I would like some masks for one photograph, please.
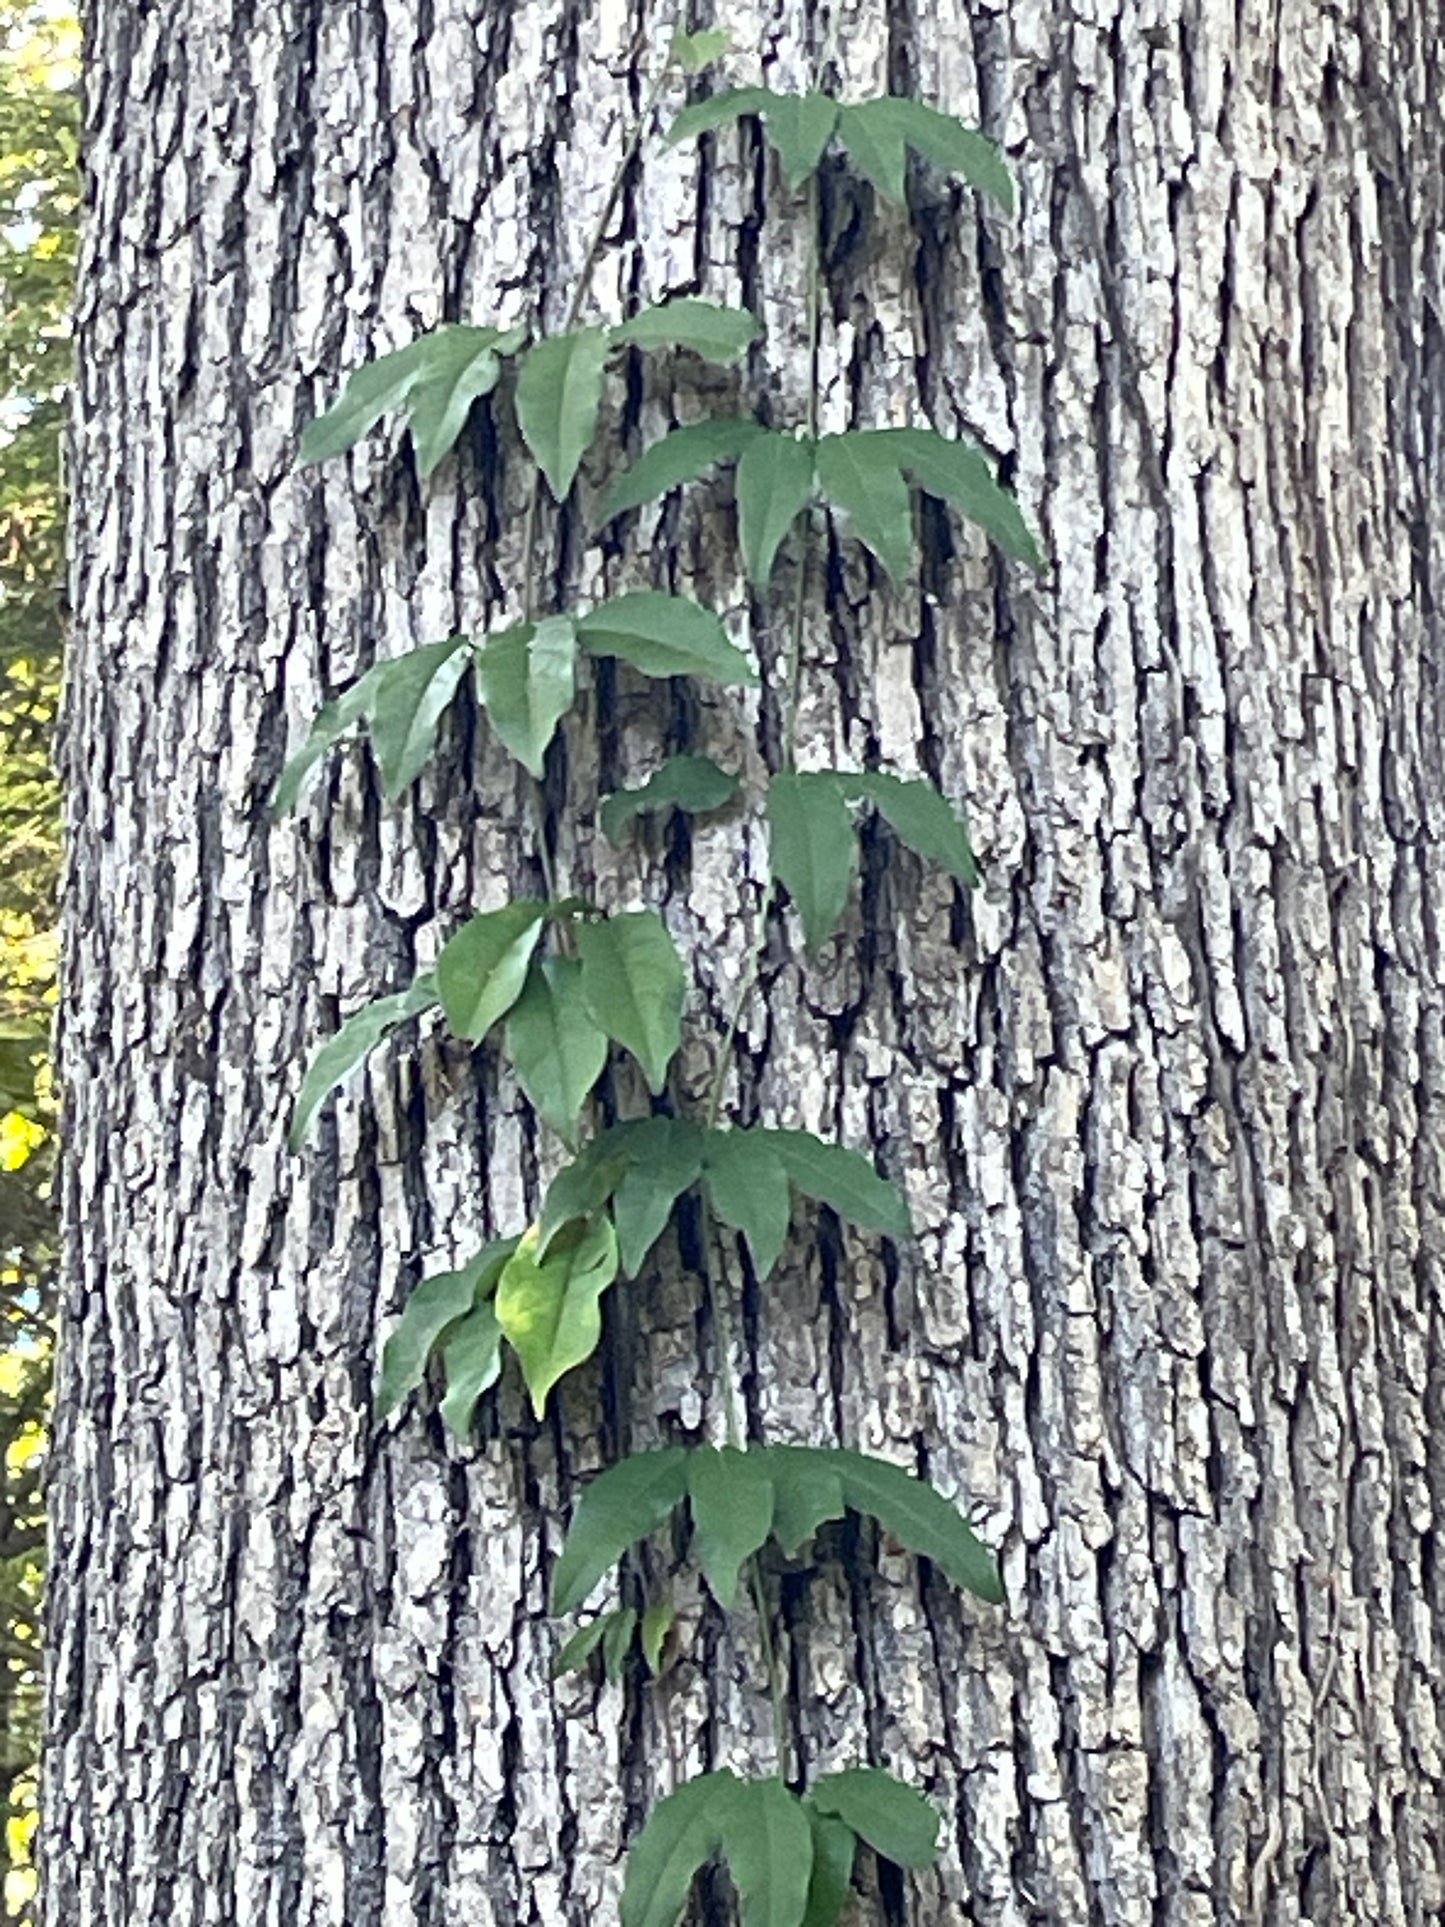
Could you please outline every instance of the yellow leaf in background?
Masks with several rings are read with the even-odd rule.
[[[13,1110],[0,1118],[0,1169],[13,1172],[24,1165],[32,1154],[44,1141],[47,1134],[44,1127]]]

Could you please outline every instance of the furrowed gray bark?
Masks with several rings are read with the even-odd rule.
[[[1005,144],[1022,186],[1013,224],[919,175],[911,227],[829,173],[824,428],[932,419],[1001,455],[1054,559],[1037,583],[931,513],[922,590],[880,589],[852,545],[815,535],[799,758],[929,772],[970,811],[988,880],[970,901],[876,837],[844,937],[808,972],[777,931],[740,1039],[734,1092],[746,1116],[836,1131],[905,1181],[922,1235],[895,1252],[826,1228],[740,1309],[751,1419],[768,1439],[845,1440],[925,1466],[1003,1548],[1010,1609],[977,1609],[903,1559],[854,1546],[781,1591],[808,1770],[873,1758],[917,1781],[949,1815],[941,1870],[858,1899],[857,1921],[1118,1927],[1438,1921],[1445,1910],[1440,1587],[1445,1159],[1441,1008],[1442,43],[1428,7],[1000,4],[820,13],[730,6],[736,77],[798,86],[821,49],[854,97],[896,85],[979,121]],[[545,1579],[577,1481],[621,1447],[721,1424],[710,1336],[685,1234],[654,1278],[612,1291],[605,1354],[536,1426],[510,1380],[463,1450],[424,1405],[379,1433],[367,1413],[377,1344],[411,1281],[524,1221],[553,1157],[496,1062],[427,1037],[382,1054],[297,1160],[282,1141],[303,1058],[357,1002],[406,982],[463,914],[538,881],[516,768],[466,713],[411,799],[383,807],[363,751],[333,760],[297,821],[268,821],[268,790],[320,697],[381,656],[516,608],[524,466],[486,411],[425,488],[393,423],[340,463],[295,473],[295,438],[355,362],[441,319],[560,320],[630,114],[672,21],[611,6],[92,0],[88,22],[88,227],[79,300],[65,1012],[67,1265],[53,1477],[45,1920],[53,1927],[554,1927],[614,1919],[624,1841],[651,1800],[701,1764],[768,1764],[773,1741],[750,1621],[714,1622],[685,1584],[677,1664],[655,1689],[550,1682]],[[610,850],[592,828],[595,798],[672,745],[746,750],[759,705],[599,673],[547,787],[561,869],[607,904],[655,900],[700,962],[682,1090],[700,1092],[759,907],[767,853],[744,816]],[[752,301],[765,323],[774,419],[800,408],[800,212],[744,131],[645,154],[600,263],[596,313],[677,290]],[[643,514],[625,546],[549,515],[546,593],[672,581],[726,607],[772,669],[786,644],[741,588],[724,490]],[[634,449],[672,418],[672,378],[654,369],[609,420]],[[678,367],[678,414],[703,413],[721,379]]]

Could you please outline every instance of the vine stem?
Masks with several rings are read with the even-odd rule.
[[[816,443],[819,417],[819,380],[821,333],[820,249],[819,244],[820,206],[818,175],[816,168],[808,178],[807,225],[807,338],[809,371],[806,403],[805,432],[810,444]],[[799,704],[810,551],[806,527],[798,568],[788,658],[781,752],[784,772],[791,772],[795,766],[795,738]]]

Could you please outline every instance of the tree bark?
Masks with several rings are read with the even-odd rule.
[[[733,1094],[744,1116],[835,1131],[905,1181],[922,1235],[896,1252],[826,1227],[740,1308],[751,1423],[769,1440],[847,1440],[925,1467],[1003,1549],[1010,1609],[975,1608],[906,1560],[843,1541],[815,1578],[781,1581],[801,1756],[811,1773],[872,1758],[917,1781],[948,1815],[940,1870],[859,1897],[855,1919],[929,1926],[1437,1922],[1445,1912],[1442,1758],[1445,1051],[1441,1031],[1442,42],[1429,7],[1071,7],[1058,0],[817,14],[737,0],[733,77],[799,86],[818,51],[854,98],[894,85],[979,121],[1006,145],[1022,187],[1013,224],[918,176],[911,227],[828,173],[824,428],[930,419],[1001,454],[1053,558],[1037,583],[931,514],[922,593],[872,586],[856,548],[817,541],[800,759],[927,771],[970,810],[987,882],[970,900],[875,837],[845,934],[815,969],[780,924],[740,1038]],[[516,608],[524,475],[501,410],[478,410],[459,455],[423,487],[394,422],[323,470],[294,471],[296,435],[358,360],[440,319],[560,321],[630,115],[671,24],[609,6],[91,0],[88,23],[88,223],[79,299],[64,1055],[67,1253],[53,1479],[45,1919],[53,1927],[510,1927],[614,1920],[624,1841],[651,1800],[699,1765],[771,1761],[769,1712],[748,1614],[723,1625],[684,1583],[677,1663],[657,1687],[550,1681],[545,1576],[579,1480],[623,1446],[719,1430],[712,1338],[686,1232],[655,1275],[611,1291],[604,1353],[537,1426],[509,1378],[463,1450],[423,1403],[380,1433],[368,1415],[377,1342],[412,1281],[525,1222],[550,1157],[496,1061],[428,1037],[380,1055],[300,1159],[282,1141],[303,1058],[357,1002],[407,982],[461,916],[538,880],[516,768],[467,714],[416,793],[383,807],[364,751],[336,759],[296,822],[268,821],[268,790],[319,699],[377,658]],[[701,949],[681,1091],[702,1090],[761,899],[767,852],[746,814],[610,851],[592,829],[595,797],[682,743],[739,754],[777,706],[598,675],[548,779],[560,868],[606,903],[659,900],[680,943]],[[765,323],[774,419],[800,416],[800,213],[747,131],[642,156],[603,255],[596,312],[678,290],[752,302]],[[787,640],[742,591],[723,498],[698,491],[599,543],[574,511],[546,522],[547,594],[671,582],[731,610],[772,669]],[[648,374],[608,423],[633,446],[709,402],[686,370]]]

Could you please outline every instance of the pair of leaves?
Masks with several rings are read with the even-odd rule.
[[[618,658],[652,677],[695,675],[723,684],[756,684],[758,674],[744,653],[731,642],[718,615],[692,598],[658,591],[634,591],[606,600],[580,616],[554,616],[492,633],[475,651],[466,636],[426,645],[376,666],[345,692],[323,705],[302,748],[288,761],[273,795],[273,810],[280,815],[295,807],[307,778],[326,751],[357,723],[366,725],[387,800],[394,802],[415,779],[433,753],[440,719],[456,693],[468,663],[475,655],[478,695],[500,740],[534,777],[541,778],[546,750],[574,699],[578,647],[594,656]]]
[[[999,484],[987,459],[973,444],[950,440],[932,428],[853,429],[812,442],[747,421],[723,419],[677,427],[655,443],[619,478],[602,506],[603,521],[697,479],[721,462],[734,462],[740,549],[749,578],[762,588],[768,583],[779,548],[799,515],[820,494],[897,582],[907,578],[913,565],[914,539],[910,483],[954,505],[1011,556],[1041,568],[1043,557],[1011,493]]]
[[[624,1274],[634,1277],[667,1224],[676,1200],[701,1181],[716,1218],[745,1237],[759,1278],[769,1276],[785,1243],[791,1219],[792,1186],[862,1228],[906,1238],[912,1227],[902,1194],[860,1154],[808,1132],[764,1127],[709,1129],[679,1119],[655,1116],[617,1124],[598,1134],[552,1181],[540,1219],[544,1237],[574,1216],[611,1204]]]
[[[597,1616],[574,1632],[560,1649],[552,1665],[553,1678],[585,1668],[595,1652],[602,1652],[604,1677],[610,1685],[620,1682],[635,1637],[644,1664],[653,1678],[661,1676],[663,1644],[675,1620],[675,1608],[665,1600],[648,1607],[640,1617],[633,1608],[620,1608]]]
[[[779,1779],[740,1779],[727,1768],[695,1777],[658,1802],[630,1850],[620,1912],[622,1927],[677,1927],[696,1874],[716,1856],[724,1859],[739,1900],[742,1927],[833,1927],[850,1893],[852,1868],[859,1839],[898,1866],[930,1866],[938,1855],[938,1813],[920,1794],[880,1768],[859,1768],[821,1777],[801,1800]]]
[[[702,754],[680,754],[667,759],[642,785],[610,794],[603,802],[598,816],[603,833],[614,845],[620,843],[628,825],[640,814],[677,808],[691,814],[706,813],[723,807],[738,791],[739,779]]]
[[[760,117],[789,189],[797,189],[816,171],[831,140],[836,136],[860,174],[885,198],[899,204],[905,199],[907,150],[992,197],[1006,213],[1014,212],[1014,183],[995,143],[957,118],[909,97],[887,96],[851,105],[821,92],[782,93],[761,86],[727,89],[681,111],[665,136],[669,145],[727,125],[743,116]]]
[[[726,365],[742,356],[761,331],[749,312],[694,297],[677,297],[646,307],[616,327],[581,327],[537,341],[520,355],[515,400],[518,424],[526,444],[558,501],[564,498],[595,435],[608,357],[618,347],[685,348],[710,361]],[[351,373],[336,404],[305,428],[297,460],[303,466],[331,458],[353,447],[387,414],[399,408],[407,412],[421,476],[428,477],[459,438],[472,403],[493,390],[500,378],[501,358],[518,354],[526,330],[445,324],[417,338],[403,348],[377,357]]]
[[[977,887],[980,877],[965,817],[927,779],[907,779],[882,771],[848,772],[780,772],[770,783],[767,800],[772,874],[787,890],[802,920],[808,952],[815,953],[830,938],[843,915],[857,869],[856,828],[851,806],[865,802],[873,805],[912,852],[941,866],[965,887]]]
[[[414,1290],[385,1346],[375,1411],[383,1419],[422,1383],[430,1356],[440,1349],[449,1387],[440,1411],[451,1429],[463,1438],[469,1435],[476,1403],[500,1376],[502,1339],[516,1352],[537,1416],[542,1416],[550,1389],[565,1372],[591,1355],[601,1335],[600,1298],[617,1274],[616,1237],[606,1217],[573,1222],[540,1253],[537,1229],[487,1246],[464,1268],[424,1279]]]
[[[534,958],[545,922],[573,912],[574,904],[521,900],[470,918],[444,945],[433,971],[423,973],[407,990],[374,1000],[357,1011],[315,1052],[303,1080],[289,1134],[290,1149],[298,1149],[320,1105],[398,1025],[440,1004],[454,1034],[477,1043],[502,1019],[508,1019],[504,1043],[524,1091],[547,1123],[570,1143],[582,1103],[601,1072],[609,1039],[630,1052],[640,1064],[654,1094],[660,1093],[680,1039],[686,980],[683,964],[658,912],[648,908],[581,923],[577,927],[578,960]]]
[[[577,1505],[552,1577],[551,1610],[558,1615],[580,1606],[603,1576],[630,1546],[660,1528],[686,1497],[692,1518],[696,1559],[710,1590],[725,1610],[733,1604],[742,1565],[773,1536],[790,1558],[825,1524],[851,1510],[867,1516],[908,1551],[930,1560],[955,1584],[994,1604],[1003,1600],[997,1562],[953,1504],[928,1483],[887,1460],[847,1449],[789,1446],[718,1448],[709,1445],[691,1449],[673,1446],[631,1455],[603,1471],[586,1487]]]

